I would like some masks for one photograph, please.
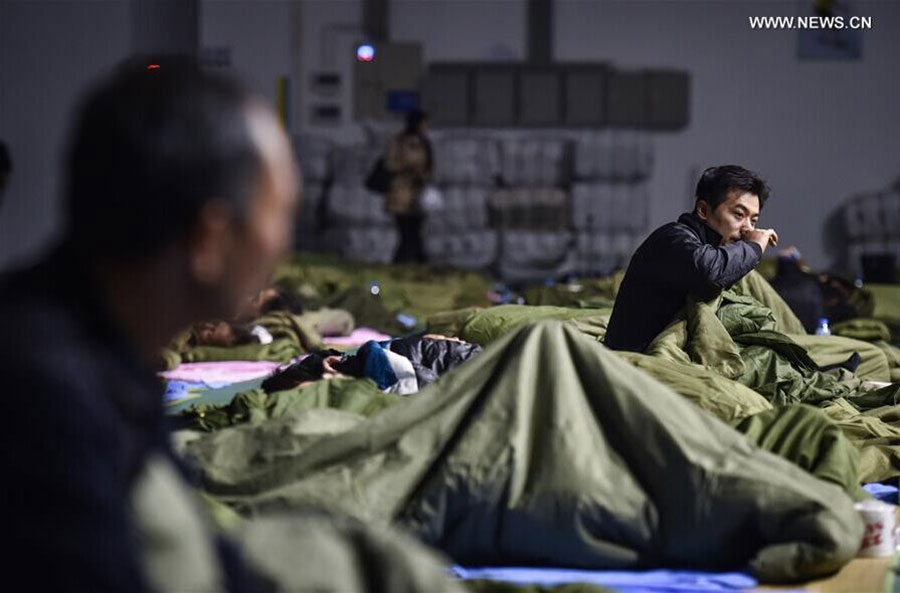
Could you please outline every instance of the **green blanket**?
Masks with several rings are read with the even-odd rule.
[[[624,272],[617,272],[616,274],[602,278],[585,278],[569,283],[560,283],[547,286],[532,287],[524,292],[525,303],[529,305],[542,306],[557,306],[575,308],[612,308],[619,287],[624,277]]]
[[[792,337],[778,331],[780,327],[773,311],[746,294],[743,290],[726,291],[712,302],[690,302],[681,316],[661,333],[648,348],[647,354],[676,363],[696,363],[752,389],[779,407],[805,403],[822,407],[829,416],[836,420],[847,435],[860,449],[859,481],[877,481],[900,474],[900,440],[897,425],[887,423],[888,416],[873,417],[873,411],[896,403],[900,390],[900,385],[891,385],[877,390],[858,376],[843,370],[821,372],[809,351]],[[800,336],[799,341],[811,344],[817,339]],[[847,405],[835,408],[834,401],[843,401]]]
[[[735,421],[772,409],[772,404],[765,398],[751,389],[716,373],[703,366],[691,363],[674,362],[642,354],[630,352],[617,352],[616,354],[689,400],[723,420],[730,422]]]
[[[845,361],[855,352],[861,355],[862,361],[856,373],[860,378],[876,381],[900,381],[900,351],[889,344],[891,337],[890,329],[881,321],[874,319],[856,319],[835,324],[832,328],[833,335],[853,340],[844,340],[808,335],[799,320],[789,307],[762,275],[753,271],[731,289],[736,294],[751,297],[771,310],[775,320],[775,330],[789,335],[791,339],[801,345],[819,366],[828,366]],[[854,294],[855,302],[870,296],[868,292],[857,288]],[[881,302],[890,301],[884,293],[881,297]],[[869,345],[859,342],[868,341]]]
[[[879,378],[875,376],[867,377],[876,380],[895,382],[900,382],[900,349],[890,343],[893,338],[891,328],[883,321],[870,318],[859,318],[835,324],[832,330],[834,335],[850,338],[860,341],[866,341],[881,351],[883,355],[883,362],[887,367],[887,378]],[[878,369],[882,375],[886,374],[882,369]],[[863,355],[864,365],[867,359]]]
[[[250,324],[264,326],[274,338],[268,345],[256,342],[229,347],[209,346],[195,346],[189,343],[190,333],[186,332],[176,338],[170,346],[162,352],[167,368],[172,369],[182,362],[198,362],[240,360],[264,360],[283,363],[322,347],[322,335],[347,335],[354,329],[354,318],[346,311],[335,309],[321,309],[297,315],[286,312],[270,312]]]
[[[802,580],[832,572],[855,555],[863,529],[850,499],[838,488],[769,453],[571,327],[552,321],[515,329],[486,348],[484,353],[420,392],[370,418],[334,409],[315,409],[202,435],[185,445],[187,457],[200,469],[207,492],[245,514],[309,505],[335,507],[370,522],[400,524],[460,562],[570,566],[598,569],[673,566],[718,570],[747,566],[764,581]]]
[[[259,424],[266,420],[317,408],[327,408],[340,410],[364,416],[371,416],[401,400],[402,396],[381,391],[372,380],[346,377],[311,382],[294,389],[267,394],[260,387],[238,393],[229,403],[222,405],[200,403],[192,405],[182,413],[183,417],[191,419],[198,428],[209,431],[246,422]]]
[[[888,357],[888,344],[885,349],[877,343],[869,342],[837,335],[823,336],[805,334],[790,334],[789,338],[805,349],[818,366],[829,366],[845,362],[855,353],[860,354],[861,362],[855,373],[861,379],[873,381],[890,382],[892,369],[896,367]]]
[[[750,424],[738,424],[741,419],[781,406],[803,402],[816,404],[867,390],[860,379],[884,380],[888,374],[884,354],[878,347],[855,340],[781,333],[803,328],[789,308],[761,276],[753,273],[714,303],[692,303],[678,322],[672,324],[658,337],[645,355],[623,352],[618,355],[717,417],[749,430]],[[852,496],[859,496],[859,479],[872,480],[894,475],[895,450],[872,439],[885,436],[876,430],[868,441],[859,437],[859,427],[852,426],[853,442],[862,449],[860,463],[847,464],[855,455],[847,438],[819,439],[829,423],[821,413],[813,414],[810,408],[801,413],[810,418],[807,424],[776,421],[778,411],[759,418],[772,418],[773,426],[783,430],[794,425],[794,432],[784,434],[782,439],[762,439],[760,429],[747,432],[759,445],[843,486]],[[431,331],[459,336],[484,344],[497,339],[532,319],[560,319],[598,340],[603,337],[608,311],[510,305],[484,310],[469,309],[436,315],[428,320]],[[826,374],[815,372],[816,367],[845,361],[856,351],[863,355],[860,378],[837,372]],[[804,460],[821,454],[837,467],[811,466]],[[807,442],[807,449],[771,446],[778,442]],[[890,400],[894,391],[891,387],[880,395]],[[765,306],[750,295],[764,299],[771,306]],[[833,453],[818,450],[819,445],[833,449]],[[869,419],[862,423],[866,427],[879,420]],[[784,412],[786,418],[795,412]]]
[[[898,390],[892,386],[859,399],[873,390],[863,380],[890,381],[900,357],[887,343],[869,343],[842,337],[807,336],[795,315],[765,280],[754,271],[712,303],[692,302],[677,322],[672,324],[652,343],[646,354],[618,353],[624,359],[723,420],[735,422],[776,406],[782,407],[803,402],[823,407],[829,417],[837,421],[848,438],[859,448],[859,465],[824,468],[819,477],[840,476],[839,481],[851,495],[858,495],[858,482],[883,479],[900,474],[900,425],[887,425],[884,418],[869,409],[890,405]],[[483,343],[491,342],[532,319],[562,319],[596,339],[602,339],[609,311],[509,305],[483,310],[471,309],[434,315],[428,325],[434,331]],[[747,432],[759,445],[810,469],[803,459],[817,455],[816,443],[825,442],[810,435],[810,426],[795,425],[795,433],[783,432],[783,442],[808,439],[808,449],[770,447],[777,439],[760,440],[761,430]],[[863,360],[855,376],[843,371],[818,372],[816,368],[846,361],[856,351]],[[846,331],[856,330],[861,337],[884,337],[877,326],[858,323],[846,326]],[[837,439],[830,445],[844,453],[830,455],[831,461],[842,462],[851,459],[847,439]],[[774,426],[785,432],[793,424],[775,420],[780,411],[759,418],[771,418]],[[830,404],[836,400],[847,401],[854,414]],[[857,479],[846,478],[854,471],[858,471]],[[825,428],[819,427],[812,432],[821,434]],[[786,418],[795,412],[784,412]]]
[[[324,306],[345,308],[353,314],[359,326],[371,327],[393,335],[410,331],[395,320],[398,313],[413,315],[422,326],[428,316],[435,313],[472,306],[486,306],[490,304],[485,295],[491,289],[491,280],[482,273],[463,270],[415,265],[385,265],[348,262],[329,256],[297,253],[279,269],[275,276],[277,284],[301,294],[309,306]],[[375,295],[371,290],[373,284],[378,287]]]
[[[292,593],[318,591],[350,591],[362,593],[381,593],[387,591],[422,591],[463,592],[463,585],[450,579],[445,570],[446,560],[398,530],[367,526],[346,517],[330,516],[319,511],[280,513],[245,521],[237,519],[227,534],[216,533],[204,515],[202,505],[171,460],[163,456],[150,456],[136,478],[130,502],[135,528],[135,540],[145,578],[154,591],[210,593],[226,590],[226,576],[230,571],[223,563],[229,556],[216,554],[216,537],[231,539],[241,548],[243,560],[260,580],[254,579],[255,592]]]
[[[870,316],[884,321],[889,325],[895,325],[900,324],[900,285],[894,284],[866,284],[864,291],[871,295],[871,311]],[[862,311],[863,317],[867,311]]]
[[[454,337],[459,337],[466,341],[486,346],[509,332],[525,324],[542,320],[555,320],[564,321],[600,342],[605,333],[611,309],[582,309],[551,306],[502,305],[485,309],[469,308],[456,311],[444,312],[429,317],[427,327],[429,332]]]
[[[804,334],[805,330],[803,324],[789,306],[762,275],[754,270],[741,279],[731,290],[736,294],[751,297],[771,311],[775,322],[775,330],[790,334]]]

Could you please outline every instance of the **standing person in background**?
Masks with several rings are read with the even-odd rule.
[[[394,263],[424,263],[426,259],[421,233],[424,217],[421,205],[422,191],[432,174],[433,163],[431,143],[426,136],[429,121],[427,113],[418,109],[414,109],[407,114],[405,128],[402,133],[393,138],[389,146],[385,166],[391,177],[386,202],[387,211],[394,215],[399,238],[399,242],[394,258]]]

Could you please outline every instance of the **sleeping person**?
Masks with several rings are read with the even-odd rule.
[[[318,310],[295,314],[289,311],[268,311],[250,321],[232,322],[221,321],[201,322],[176,336],[162,354],[166,368],[171,369],[183,362],[205,362],[231,360],[266,360],[276,362],[287,362],[301,355],[321,348],[323,336],[348,336],[356,326],[353,317],[348,311],[324,308]]]

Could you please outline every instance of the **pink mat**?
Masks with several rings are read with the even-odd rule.
[[[174,369],[160,373],[165,379],[195,382],[203,382],[209,384],[235,383],[266,376],[278,367],[278,363],[267,361],[222,361],[220,362],[209,362],[183,363]]]
[[[240,382],[266,376],[279,367],[279,363],[268,361],[219,361],[213,362],[182,363],[174,369],[159,374],[168,380],[172,380],[192,382],[201,382],[211,385],[217,385]],[[328,345],[350,347],[359,346],[371,340],[380,341],[390,340],[391,336],[379,332],[370,328],[361,327],[355,330],[348,336],[322,338],[323,342]]]
[[[383,334],[373,329],[364,327],[361,327],[356,329],[347,336],[327,337],[323,337],[323,343],[329,345],[350,347],[355,346],[359,346],[371,340],[378,341],[384,341],[392,339],[390,335]]]

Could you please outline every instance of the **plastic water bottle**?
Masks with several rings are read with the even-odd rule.
[[[819,318],[815,333],[817,335],[830,336],[831,332],[828,318]]]

